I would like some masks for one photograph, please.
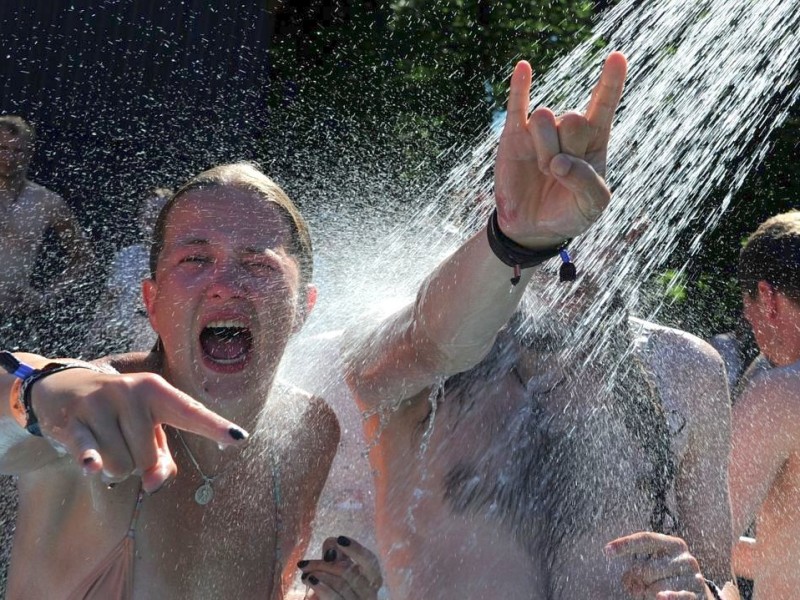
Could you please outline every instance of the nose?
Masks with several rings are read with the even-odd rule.
[[[218,261],[215,265],[210,283],[207,288],[206,293],[209,298],[215,298],[224,300],[232,298],[240,298],[244,297],[248,294],[246,279],[246,274],[242,268],[234,261]]]

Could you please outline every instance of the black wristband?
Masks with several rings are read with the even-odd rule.
[[[32,435],[42,437],[41,429],[31,403],[31,392],[33,384],[46,377],[53,374],[70,369],[82,368],[91,370],[95,370],[94,368],[84,364],[78,363],[50,363],[41,369],[33,371],[30,375],[23,380],[20,390],[21,402],[26,414],[26,424],[25,429]]]
[[[520,281],[520,269],[535,267],[556,256],[568,245],[570,240],[566,240],[557,246],[541,250],[530,249],[517,243],[502,232],[499,226],[497,211],[495,208],[490,217],[487,226],[487,235],[490,248],[498,259],[515,270],[511,281],[514,286]]]

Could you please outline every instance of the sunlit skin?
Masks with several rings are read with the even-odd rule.
[[[227,186],[192,192],[179,199],[168,217],[166,241],[154,278],[142,285],[152,324],[163,340],[164,355],[133,353],[108,360],[122,375],[103,375],[80,369],[63,372],[37,383],[33,402],[46,439],[20,434],[18,443],[0,459],[2,471],[19,473],[20,508],[7,593],[9,599],[61,597],[73,589],[125,538],[139,489],[155,494],[145,496],[136,530],[132,598],[280,597],[296,573],[295,563],[305,549],[316,500],[325,481],[338,440],[338,426],[332,412],[318,399],[280,384],[268,398],[277,363],[290,335],[299,328],[315,300],[315,288],[300,285],[297,259],[287,251],[288,223],[273,206],[238,188]],[[248,327],[252,338],[243,355],[221,365],[204,355],[200,337],[203,326],[215,320]],[[184,440],[205,474],[220,474],[213,500],[203,507],[192,500],[202,479],[174,431],[182,429]],[[35,367],[48,362],[43,357],[19,355]],[[257,415],[263,410],[265,430],[257,431]],[[59,457],[50,443],[64,446],[68,455]],[[112,490],[105,486],[108,481],[119,482]],[[242,427],[254,434],[248,441]]]
[[[734,552],[734,566],[738,575],[755,580],[755,600],[795,597],[800,585],[800,431],[800,319],[800,304],[765,281],[759,281],[755,295],[743,294],[744,315],[751,325],[760,350],[775,367],[752,381],[734,405],[733,418],[733,448],[730,465],[731,496],[733,509],[734,535],[738,542]],[[739,538],[754,519],[756,527],[756,538]]]

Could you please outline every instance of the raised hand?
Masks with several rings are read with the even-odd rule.
[[[495,170],[495,191],[500,229],[517,243],[533,248],[549,247],[582,233],[598,218],[610,201],[610,192],[604,181],[608,144],[614,114],[620,100],[627,71],[627,61],[621,53],[615,52],[608,56],[585,113],[568,112],[557,119],[550,109],[542,107],[527,116],[532,78],[531,66],[523,60],[518,63],[512,75],[506,122],[500,139]]]
[[[323,544],[323,560],[303,560],[297,565],[303,572],[302,580],[314,590],[312,598],[319,600],[376,600],[382,584],[382,578],[380,564],[375,554],[356,541],[346,537],[327,538]]]
[[[141,373],[120,375],[100,373],[86,369],[72,369],[48,376],[35,383],[32,388],[31,403],[40,425],[43,436],[55,446],[65,449],[89,477],[101,473],[110,481],[120,481],[131,475],[141,475],[143,489],[150,494],[178,473],[162,425],[168,425],[203,436],[222,445],[241,444],[248,436],[242,429],[208,409],[155,374]]]

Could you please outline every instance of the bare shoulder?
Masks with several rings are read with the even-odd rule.
[[[51,210],[55,209],[60,210],[67,207],[66,203],[60,195],[45,187],[32,181],[28,180],[24,186],[23,194],[26,200],[42,205]]]
[[[274,385],[265,418],[278,419],[281,430],[291,435],[283,436],[285,443],[292,446],[295,451],[335,451],[340,437],[339,422],[333,410],[325,400],[285,381],[279,380]]]
[[[161,374],[161,360],[157,353],[151,352],[132,352],[108,356],[92,361],[99,366],[108,366],[119,373],[142,373],[146,372]]]
[[[768,415],[772,421],[779,418],[779,422],[787,422],[796,423],[800,422],[800,361],[791,365],[773,368],[752,379],[736,403],[736,411],[740,413]]]
[[[720,355],[709,343],[694,335],[684,331],[636,319],[630,319],[635,333],[637,347],[642,350],[659,383],[662,394],[670,397],[690,421],[699,422],[729,421],[730,403],[724,364]]]
[[[707,342],[688,332],[631,317],[631,323],[639,343],[646,345],[649,353],[655,361],[680,373],[694,374],[699,376],[724,377],[724,363],[719,353]]]

